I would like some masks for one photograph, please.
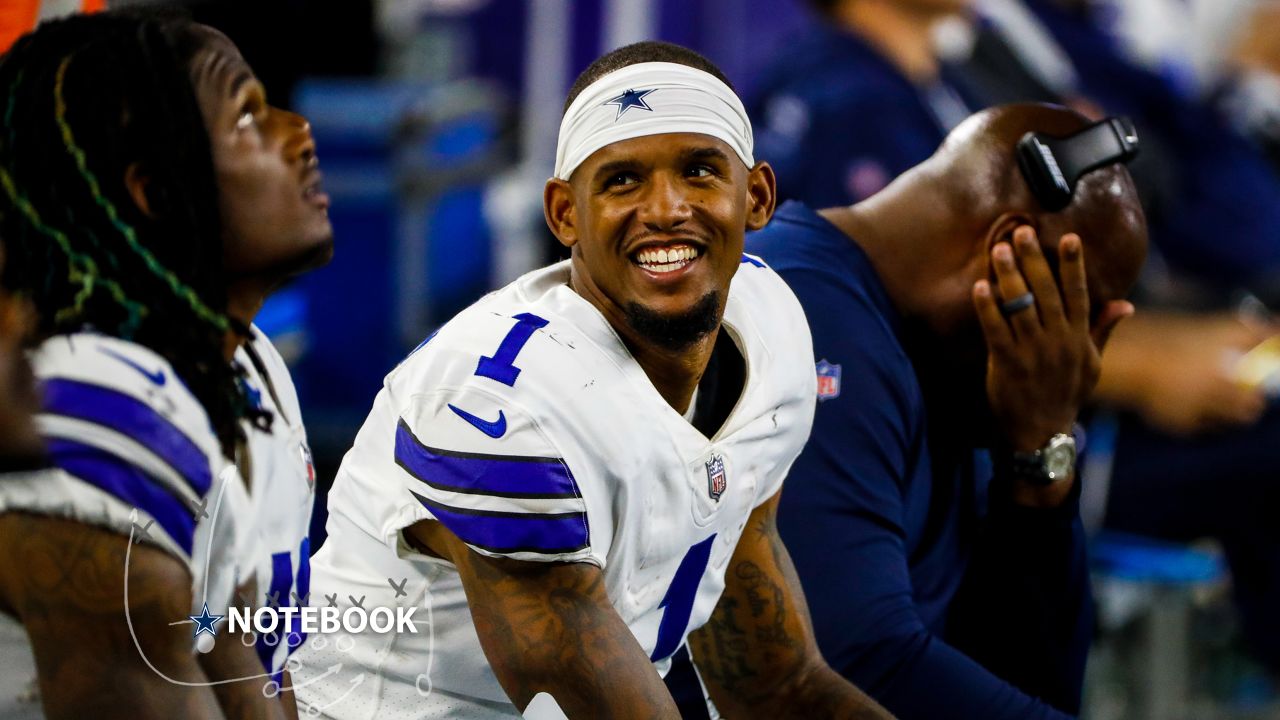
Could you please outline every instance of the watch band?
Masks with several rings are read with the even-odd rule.
[[[996,472],[1015,480],[1020,480],[1032,485],[1045,486],[1051,485],[1071,475],[1076,460],[1076,443],[1073,437],[1064,433],[1059,433],[1051,438],[1044,447],[1031,452],[1008,451],[993,458]]]

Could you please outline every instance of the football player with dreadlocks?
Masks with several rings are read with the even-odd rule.
[[[283,604],[305,602],[309,584],[307,529],[312,503],[309,459],[295,393],[280,357],[251,323],[267,295],[284,280],[329,259],[333,237],[309,125],[299,116],[268,106],[261,84],[230,41],[212,29],[183,21],[106,13],[47,23],[19,41],[0,63],[0,230],[5,252],[4,285],[33,300],[38,318],[32,364],[43,396],[38,422],[52,467],[0,477],[0,606],[22,621],[33,645],[46,717],[73,717],[90,708],[100,717],[276,717],[292,710],[283,669],[285,658],[303,639],[300,628],[286,627],[247,644],[216,631],[234,593],[263,605],[263,595]]]

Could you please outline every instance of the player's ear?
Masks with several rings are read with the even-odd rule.
[[[1025,213],[1010,212],[1000,215],[989,225],[982,246],[982,251],[986,257],[990,257],[991,252],[996,244],[1003,242],[1012,244],[1014,232],[1018,227],[1028,225],[1039,232],[1038,224],[1035,218]]]
[[[761,229],[766,225],[773,215],[776,204],[776,177],[770,165],[766,161],[761,161],[748,171],[748,196],[747,229],[752,231]]]
[[[143,215],[149,218],[154,218],[150,201],[147,195],[147,190],[151,179],[139,162],[133,162],[126,167],[124,181],[127,191],[135,204]]]
[[[572,188],[568,181],[555,178],[550,178],[544,188],[544,218],[551,232],[566,247],[571,248],[579,241],[576,226],[576,214]]]

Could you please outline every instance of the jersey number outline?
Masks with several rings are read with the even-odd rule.
[[[308,602],[310,583],[310,537],[304,537],[299,549],[299,565],[296,579],[293,574],[291,553],[287,551],[272,554],[272,572],[267,599],[278,607],[285,605],[302,607]],[[272,661],[276,648],[282,642],[288,643],[286,659],[305,641],[306,635],[301,628],[301,617],[294,613],[288,628],[278,627],[271,632],[259,634],[254,643],[256,652],[265,670],[272,673],[272,679],[279,684],[282,678],[283,663],[280,670],[272,668]],[[296,643],[290,639],[296,636]],[[291,586],[295,591],[290,593]]]
[[[663,599],[658,607],[664,610],[660,623],[655,647],[650,659],[654,662],[668,658],[677,650],[685,634],[701,579],[708,564],[711,550],[716,533],[691,547],[682,560]]]
[[[509,386],[513,387],[521,371],[514,363],[516,358],[535,331],[548,325],[549,321],[531,313],[520,313],[513,317],[517,322],[505,336],[492,356],[481,356],[474,375],[489,378]]]

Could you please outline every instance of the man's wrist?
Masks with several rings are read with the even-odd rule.
[[[993,468],[996,478],[1002,481],[998,485],[1007,486],[1010,499],[1017,505],[1033,508],[1050,508],[1059,506],[1068,498],[1075,483],[1075,468],[1078,451],[1083,445],[1083,432],[1077,424],[1070,433],[1058,433],[1053,435],[1039,447],[1030,451],[1017,450],[1012,447],[998,447],[993,449]]]

